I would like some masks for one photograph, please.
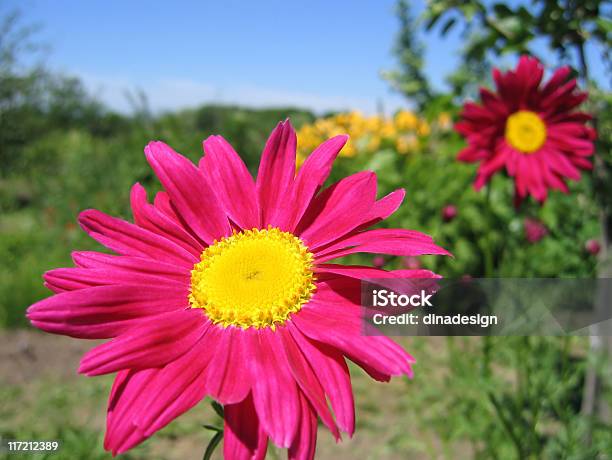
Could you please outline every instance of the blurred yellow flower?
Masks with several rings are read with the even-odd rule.
[[[368,141],[367,145],[367,149],[371,151],[373,151],[378,150],[381,144],[381,138],[377,135],[372,135]]]
[[[349,140],[340,153],[341,156],[352,157],[357,153],[353,142],[349,139]]]
[[[413,131],[417,128],[419,120],[417,116],[413,112],[404,110],[401,110],[396,113],[395,118],[395,123],[398,130],[403,131]]]
[[[431,130],[429,125],[426,120],[420,120],[418,124],[417,131],[417,132],[419,136],[427,136],[429,135]]]
[[[397,138],[396,143],[396,150],[401,154],[406,154],[417,149],[419,144],[417,137],[413,134],[407,134],[409,135],[404,135]]]
[[[377,115],[369,117],[365,120],[366,124],[366,130],[371,131],[377,131],[380,127],[381,126],[383,121],[381,117]]]
[[[447,112],[441,112],[438,117],[438,120],[437,120],[439,128],[444,131],[449,131],[452,127],[452,119],[449,113]]]
[[[305,158],[321,143],[327,139],[340,134],[348,134],[351,138],[340,153],[340,156],[351,157],[363,152],[372,153],[385,146],[393,146],[400,154],[405,154],[418,148],[419,144],[417,136],[427,136],[430,132],[430,125],[414,113],[407,110],[400,110],[392,117],[386,117],[382,115],[365,116],[357,111],[338,113],[324,118],[320,118],[309,124],[303,125],[298,132],[298,166],[302,164]]]
[[[379,130],[381,137],[386,138],[392,138],[396,136],[397,132],[397,130],[395,124],[390,120],[385,120]]]

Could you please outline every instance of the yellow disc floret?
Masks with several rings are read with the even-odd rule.
[[[506,122],[505,135],[506,139],[511,146],[525,154],[531,154],[538,150],[545,142],[547,135],[546,125],[540,116],[534,112],[525,110],[520,110],[509,116]]]
[[[217,241],[202,252],[200,262],[195,265],[191,273],[191,289],[189,300],[192,308],[202,308],[213,323],[225,326],[233,325],[243,328],[253,327],[260,328],[283,324],[291,314],[299,311],[311,297],[315,289],[313,270],[314,257],[300,239],[290,233],[281,231],[277,228],[245,230]]]

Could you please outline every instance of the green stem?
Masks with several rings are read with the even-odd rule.
[[[515,432],[513,426],[512,421],[507,418],[503,412],[503,408],[501,404],[497,399],[493,393],[493,392],[489,390],[488,395],[489,400],[493,406],[497,415],[498,419],[502,422],[503,427],[510,437],[518,454],[518,458],[522,459],[526,457],[523,447],[523,443],[520,438]]]

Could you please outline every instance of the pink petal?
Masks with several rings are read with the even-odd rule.
[[[348,302],[359,311],[361,310],[361,280],[357,278],[353,278],[346,276],[341,276],[331,273],[329,274],[323,273],[317,276],[316,289],[313,298],[320,302],[343,303]]]
[[[279,217],[279,225],[281,229],[288,231],[293,231],[302,217],[313,197],[323,185],[328,177],[331,171],[333,163],[338,154],[348,140],[348,136],[344,135],[338,135],[326,141],[316,148],[308,157],[299,170],[292,188],[292,195],[290,201],[292,204],[288,212]]]
[[[111,394],[107,419],[107,429],[104,446],[114,454],[125,452],[144,440],[201,401],[205,394],[200,378],[206,367],[211,354],[207,352],[209,346],[202,340],[193,348],[173,362],[161,368],[125,371],[119,373]],[[207,332],[212,331],[212,326]]]
[[[166,278],[173,280],[188,286],[190,282],[190,271],[172,264],[156,261],[153,265],[150,259],[138,257],[118,256],[101,253],[93,251],[76,251],[72,253],[73,262],[79,267],[112,271],[119,276],[119,272],[126,272],[137,276],[142,275],[149,275]]]
[[[370,366],[363,362],[359,362],[355,361],[370,377],[379,382],[389,382],[391,379],[391,375],[383,372],[374,367]]]
[[[305,337],[293,323],[289,321],[287,328],[310,364],[329,399],[339,427],[352,437],[355,426],[355,418],[354,403],[349,371],[343,356],[334,349],[322,343],[313,342]]]
[[[261,423],[266,432],[279,447],[289,447],[296,434],[299,418],[299,407],[298,390],[295,381],[288,368],[287,362],[280,357],[278,351],[282,346],[280,339],[275,332],[267,328],[254,330],[247,330],[253,351],[253,359],[249,361],[252,379],[252,391],[255,407]]]
[[[278,328],[278,334],[281,336],[284,347],[285,355],[293,376],[303,393],[308,399],[312,408],[319,416],[325,425],[329,428],[336,440],[340,439],[340,436],[332,415],[329,410],[323,389],[311,367],[300,350],[288,329],[284,328]]]
[[[223,454],[225,459],[238,460],[264,460],[267,450],[268,438],[259,421],[253,402],[252,396],[250,395],[240,403],[224,405],[224,445]]]
[[[83,229],[94,239],[110,249],[122,255],[148,258],[175,264],[191,269],[198,258],[175,243],[161,236],[120,219],[114,218],[96,210],[85,210],[79,216],[79,222]]]
[[[162,368],[158,374],[142,396],[141,403],[147,409],[136,412],[133,416],[133,422],[144,431],[145,435],[149,436],[163,427],[198,403],[206,395],[203,376],[207,372],[215,372],[209,366],[213,351],[222,331],[212,324],[206,331],[202,339],[198,342],[187,352],[174,361]]]
[[[412,375],[411,365],[415,360],[397,344],[385,336],[363,336],[363,330],[365,323],[360,317],[360,309],[351,310],[350,305],[333,304],[328,302],[320,303],[313,299],[296,314],[291,318],[302,333],[314,340],[325,343],[338,349],[346,356],[358,364],[370,367],[383,374],[390,375]]]
[[[104,448],[114,455],[125,452],[147,438],[143,431],[133,424],[129,411],[133,411],[140,396],[152,379],[159,372],[158,368],[139,371],[125,371],[119,372],[114,382],[109,400],[104,443]]]
[[[320,264],[315,269],[315,273],[330,273],[345,276],[362,280],[367,279],[376,280],[374,279],[393,278],[420,278],[429,279],[427,278],[438,279],[442,277],[428,270],[418,269],[406,269],[389,271],[365,266],[353,266],[334,264]]]
[[[571,160],[574,165],[579,168],[587,170],[591,170],[593,167],[592,163],[587,159],[586,158],[578,157],[573,157]]]
[[[139,226],[164,237],[180,246],[198,258],[203,250],[203,245],[197,240],[177,222],[152,205],[148,203],[145,189],[138,182],[132,187],[131,194],[131,205],[135,223]]]
[[[580,180],[580,172],[571,162],[566,156],[553,149],[549,149],[547,153],[547,158],[549,167],[554,171],[560,175],[567,177],[574,180]]]
[[[246,398],[251,388],[251,381],[248,369],[247,362],[252,359],[251,351],[245,343],[247,338],[243,329],[232,327],[226,327],[219,339],[210,364],[211,372],[207,372],[204,377],[204,383],[207,394],[223,404],[233,404],[238,403]]]
[[[189,279],[179,281],[173,278],[135,271],[104,268],[94,269],[75,268],[62,268],[51,270],[45,273],[43,277],[46,283],[57,292],[81,289],[96,286],[125,284],[146,286],[152,284],[164,285],[173,288],[179,288],[184,287],[186,294],[189,284]]]
[[[252,229],[260,226],[260,214],[258,200],[254,181],[243,161],[226,140],[220,136],[209,136],[204,143],[205,156],[200,160],[199,167],[209,183],[210,188],[214,190],[226,214],[239,226],[243,229]]]
[[[161,212],[176,222],[180,224],[180,219],[173,208],[169,197],[167,193],[163,191],[155,193],[154,206]]]
[[[548,167],[543,168],[543,173],[546,181],[549,186],[553,188],[561,191],[568,194],[569,190],[565,182]]]
[[[368,216],[375,202],[376,192],[376,175],[371,172],[365,171],[353,175],[341,180],[319,194],[312,202],[302,220],[296,232],[305,243],[312,249],[316,248],[335,240],[354,229],[363,222],[364,216]]]
[[[180,217],[185,223],[203,242],[209,244],[232,233],[226,216],[218,202],[215,195],[207,185],[204,177],[197,167],[186,158],[172,150],[169,146],[161,142],[150,142],[144,151],[148,161],[163,185]]]
[[[541,109],[544,111],[548,110],[552,112],[558,108],[559,104],[572,95],[577,86],[577,81],[574,79],[572,79],[555,87],[552,91],[547,97],[543,99],[541,105]]]
[[[49,332],[81,338],[111,338],[125,332],[139,323],[143,318],[175,310],[183,309],[189,304],[184,289],[171,289],[166,286],[110,285],[108,286],[99,286],[56,294],[34,304],[28,308],[27,317],[34,326]]]
[[[560,123],[549,127],[548,134],[548,139],[558,148],[579,155],[589,156],[593,154],[594,148],[593,142],[589,139],[582,138],[586,133],[583,126],[572,123]]]
[[[210,323],[205,318],[203,312],[196,309],[189,309],[166,313],[142,320],[137,327],[104,344],[98,346],[88,352],[81,361],[79,372],[90,376],[110,373],[125,369],[140,369],[161,367],[178,358],[195,345],[203,335]]]
[[[288,120],[278,124],[271,134],[266,144],[262,155],[257,178],[256,187],[262,214],[261,224],[264,229],[267,225],[277,226],[278,222],[287,211],[293,203],[288,203],[287,197],[290,196],[292,182],[295,175],[295,167],[297,140],[292,124]]]
[[[477,146],[469,145],[469,146],[460,151],[457,157],[458,160],[464,162],[476,162],[485,159],[488,155],[488,151],[484,150]]]
[[[493,93],[489,90],[484,88],[480,88],[480,94],[484,107],[489,111],[495,113],[497,117],[505,117],[508,113],[508,107]]]
[[[400,256],[415,256],[428,254],[451,255],[449,252],[434,244],[432,239],[426,235],[415,231],[398,229],[378,229],[358,233],[340,240],[332,245],[321,249],[315,252],[316,259],[318,264],[339,257],[358,252],[390,254]]]
[[[300,413],[299,428],[295,438],[289,448],[288,455],[288,460],[313,460],[315,455],[317,434],[317,419],[313,410],[305,397],[301,393],[299,398],[300,408]]]
[[[541,96],[544,98],[549,97],[556,88],[563,84],[571,74],[571,70],[569,66],[564,66],[557,69],[552,76],[548,81],[543,87],[541,91]]]
[[[349,233],[341,236],[338,240],[357,233],[362,230],[366,229],[387,218],[397,210],[403,201],[405,194],[405,189],[399,189],[392,192],[374,203],[368,214],[362,219],[362,222]],[[333,243],[329,243],[324,246],[327,247]]]
[[[495,156],[482,162],[478,170],[477,178],[474,184],[476,190],[480,190],[488,181],[493,174],[503,168],[507,161],[508,157],[508,150],[504,150],[498,151]]]
[[[392,192],[379,200],[377,200],[364,221],[358,228],[361,229],[367,228],[387,218],[394,213],[395,213],[403,201],[405,196],[405,189],[399,189]]]

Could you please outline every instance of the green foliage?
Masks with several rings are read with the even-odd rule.
[[[39,349],[45,345],[38,342],[34,336],[27,356],[21,355],[19,370],[11,375],[7,372],[0,376],[0,437],[4,440],[58,440],[61,444],[57,451],[48,453],[34,452],[17,454],[0,451],[0,459],[100,460],[111,459],[112,455],[103,448],[106,407],[113,376],[90,378],[79,377],[71,367],[78,364],[78,355],[68,347],[58,347],[63,353],[54,364],[45,366],[38,361],[40,354],[49,357]],[[191,458],[195,449],[200,456],[209,435],[201,426],[202,422],[212,422],[214,412],[205,410],[203,405],[155,434],[155,443],[148,441],[120,456],[126,460],[145,459]],[[28,378],[35,373],[36,379]],[[41,366],[47,370],[41,372]]]
[[[573,184],[569,195],[553,194],[542,208],[528,202],[521,211],[511,208],[511,182],[497,175],[488,186],[485,194],[474,194],[468,185],[474,167],[451,165],[438,144],[425,154],[400,162],[390,177],[401,176],[405,181],[416,208],[401,221],[404,226],[427,229],[455,253],[455,260],[432,259],[431,266],[443,274],[514,277],[596,277],[597,261],[585,253],[584,240],[598,236],[604,228],[603,243],[607,246],[612,222],[610,100],[610,96],[591,81],[589,111],[594,114],[598,136],[592,181],[587,174],[579,184]],[[424,419],[447,445],[444,450],[449,459],[457,441],[470,440],[472,456],[476,458],[595,458],[612,450],[612,439],[608,424],[579,412],[587,364],[609,400],[610,380],[604,364],[597,366],[590,362],[600,357],[591,351],[588,361],[575,353],[577,344],[556,338],[486,338],[479,341],[448,340],[449,362],[447,383],[433,389],[430,407],[424,406],[418,413],[427,413]],[[479,86],[488,79],[493,65],[505,55],[533,54],[534,41],[544,39],[558,57],[558,61],[571,64],[585,83],[589,82],[589,66],[585,52],[586,43],[600,43],[603,61],[610,67],[611,32],[608,6],[605,1],[548,0],[526,4],[464,0],[429,0],[421,19],[429,32],[438,26],[442,36],[460,25],[463,41],[461,65],[448,78],[454,96],[475,96]],[[524,216],[537,217],[550,233],[534,245],[526,241],[523,225]],[[439,208],[449,201],[458,207],[458,215],[450,224],[440,221]],[[412,68],[394,79],[410,78]],[[599,266],[601,274],[611,273],[609,267]],[[448,149],[456,152],[460,147],[456,144]],[[401,43],[397,54],[402,64]],[[391,266],[398,266],[397,261],[389,261]],[[406,53],[413,51],[408,43]]]
[[[596,148],[598,153],[592,174],[593,178],[593,191],[596,197],[601,210],[602,220],[606,219],[604,226],[609,234],[608,241],[612,236],[612,193],[612,93],[603,91],[594,87],[591,90],[591,96],[589,100],[589,108],[592,112],[597,114],[596,125],[597,133]],[[602,273],[612,274],[612,260],[607,260],[607,266],[602,266]]]
[[[419,371],[430,376],[437,371],[438,376],[424,384],[417,379],[407,384],[409,410],[416,418],[413,423],[435,432],[439,443],[424,450],[430,458],[457,458],[457,449],[466,452],[460,458],[488,459],[492,458],[593,459],[612,450],[612,438],[608,427],[580,414],[580,395],[588,361],[584,359],[588,344],[584,338],[520,337],[475,338],[471,337],[450,337],[439,340],[435,355],[431,350],[428,361],[420,361]],[[593,442],[589,447],[584,441],[588,425],[594,423]],[[416,343],[418,354],[428,353],[419,346],[432,346],[431,342]]]
[[[0,23],[0,121],[0,162],[2,166],[0,177],[4,176],[13,168],[23,167],[22,151],[33,142],[44,138],[55,131],[61,131],[71,129],[81,129],[87,131],[93,135],[102,136],[117,128],[118,117],[109,113],[96,101],[88,95],[78,79],[52,74],[40,66],[26,67],[21,62],[24,53],[28,51],[32,52],[38,48],[31,40],[32,28],[20,26],[19,15],[14,13],[4,17]]]
[[[195,153],[193,160],[202,152],[202,141],[211,135],[221,135],[230,140],[236,151],[240,154],[253,174],[259,163],[259,157],[269,133],[278,122],[289,117],[296,127],[314,121],[314,116],[309,112],[301,109],[288,107],[284,108],[254,109],[232,106],[207,105],[194,110],[187,110],[176,113],[166,113],[153,121],[150,135],[163,140],[173,146],[176,150],[186,154]]]
[[[461,52],[461,64],[448,78],[453,94],[460,96],[474,95],[479,85],[488,78],[492,66],[500,56],[523,54],[536,55],[533,44],[541,38],[557,55],[560,62],[570,63],[586,80],[589,76],[585,47],[587,42],[600,45],[602,59],[609,68],[612,64],[610,57],[610,46],[612,42],[612,30],[609,5],[605,0],[576,1],[572,0],[552,0],[525,2],[510,4],[506,2],[487,2],[479,0],[429,0],[420,20],[428,33],[437,28],[443,37],[456,28],[460,28],[464,43]],[[410,89],[427,88],[417,92],[422,106],[422,98],[435,95],[428,89],[427,82],[421,83],[420,73],[423,65],[423,47],[416,39],[415,21],[407,22],[407,4],[402,0],[398,2],[398,16],[401,26],[395,52],[399,62],[399,69],[390,75],[393,85],[402,89],[398,82]],[[411,98],[413,93],[405,92]]]

